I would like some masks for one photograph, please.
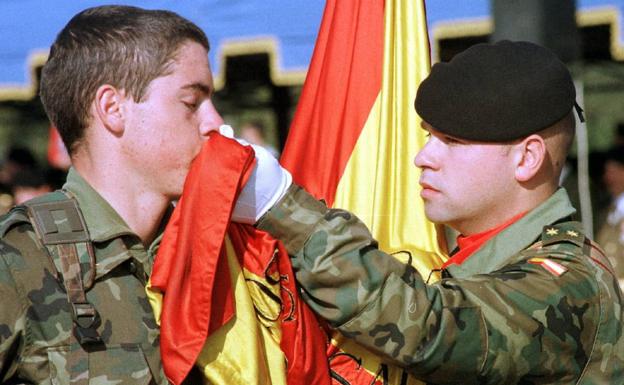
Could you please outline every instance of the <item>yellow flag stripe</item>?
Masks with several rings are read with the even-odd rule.
[[[420,189],[418,183],[419,171],[413,164],[413,158],[426,141],[425,132],[420,127],[420,121],[414,109],[413,104],[418,84],[428,74],[430,66],[425,13],[422,1],[398,0],[386,2],[385,17],[383,72],[382,87],[338,186],[334,206],[351,210],[367,224],[383,250],[392,253],[407,251],[413,256],[412,263],[424,277],[428,276],[431,269],[440,266],[445,259],[438,245],[435,226],[425,218],[423,203],[419,195]]]
[[[337,188],[334,206],[348,209],[353,212],[367,224],[382,250],[392,253],[405,263],[411,255],[411,263],[426,280],[431,270],[442,265],[445,259],[439,247],[435,226],[425,218],[418,180],[421,172],[413,165],[413,158],[426,141],[424,130],[420,129],[420,121],[413,106],[418,84],[430,71],[429,48],[427,39],[426,17],[422,0],[396,0],[385,2],[384,19],[384,41],[383,74],[381,88]],[[334,335],[333,343],[361,360],[362,368],[375,377],[379,373],[382,363],[378,357],[339,335]],[[406,378],[409,385],[423,384],[412,377],[404,377],[404,370],[394,366],[387,366],[388,384],[400,384]]]

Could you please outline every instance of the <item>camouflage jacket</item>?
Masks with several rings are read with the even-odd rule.
[[[72,315],[64,285],[59,282],[53,262],[38,240],[29,222],[22,222],[8,228],[0,241],[0,383],[15,384],[168,384],[161,368],[159,348],[159,332],[143,286],[150,272],[157,240],[147,251],[137,235],[133,233],[109,204],[74,171],[70,170],[64,189],[75,196],[83,214],[95,251],[95,281],[86,291],[87,299],[99,313],[98,331],[104,343],[88,348],[82,348],[72,333]],[[5,224],[20,213],[15,211],[2,218],[0,225]]]
[[[560,222],[574,212],[564,190],[560,189],[549,199],[492,239],[460,266],[451,265],[441,281],[428,286],[411,266],[402,264],[380,250],[365,225],[349,212],[328,208],[298,187],[293,185],[281,201],[259,221],[258,226],[284,242],[289,251],[303,297],[316,312],[344,334],[406,369],[416,377],[435,384],[624,384],[624,349],[622,297],[608,262],[597,247],[583,236],[577,222]]]

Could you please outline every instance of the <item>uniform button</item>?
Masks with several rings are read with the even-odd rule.
[[[129,269],[132,274],[133,274],[137,272],[137,266],[135,261],[131,261],[129,264]]]

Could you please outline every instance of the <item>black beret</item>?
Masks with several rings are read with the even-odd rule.
[[[429,75],[421,84],[417,92],[415,103],[416,110],[420,117],[440,132],[464,139],[489,142],[505,142],[524,137],[548,127],[565,117],[575,105],[575,86],[566,65],[550,50],[529,42],[502,41],[492,44],[480,44],[472,46],[456,56],[449,63],[435,63]]]

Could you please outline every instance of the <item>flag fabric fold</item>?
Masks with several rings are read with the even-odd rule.
[[[158,251],[147,292],[161,329],[161,353],[165,374],[173,384],[180,385],[195,364],[210,384],[314,384],[325,385],[330,383],[326,355],[327,337],[309,308],[299,300],[288,256],[282,246],[267,234],[247,225],[230,223],[230,217],[237,197],[253,169],[254,155],[252,148],[215,133],[205,143],[192,165],[186,180],[183,194],[173,213]]]
[[[281,159],[281,164],[291,171],[294,181],[303,186],[317,198],[325,200],[329,206],[333,205],[337,186],[355,145],[379,93],[382,78],[383,52],[383,23],[384,1],[328,0],[326,5],[310,66]]]
[[[426,219],[418,185],[419,171],[413,164],[413,158],[427,141],[413,106],[418,84],[430,71],[430,59],[425,10],[423,0],[328,0],[311,63],[281,160],[282,165],[292,173],[294,181],[331,206],[350,210],[367,224],[381,249],[414,266],[426,280],[431,271],[441,266],[445,259],[435,226]],[[383,364],[381,360],[335,333],[333,342],[336,349],[331,358],[330,366],[337,384],[368,384],[385,379],[390,384],[418,383],[399,369]]]

